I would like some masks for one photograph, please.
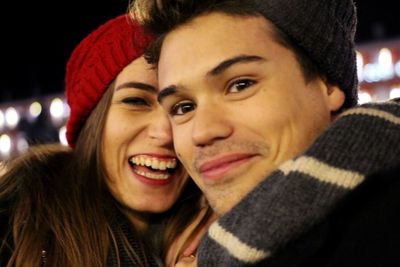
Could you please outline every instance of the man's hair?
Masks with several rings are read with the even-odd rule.
[[[319,75],[325,78],[330,83],[338,86],[345,92],[346,98],[344,108],[354,106],[357,101],[357,89],[358,85],[356,67],[356,58],[354,40],[356,21],[355,5],[351,0],[221,0],[135,0],[130,9],[131,15],[149,31],[160,37],[149,47],[146,53],[146,59],[154,65],[158,62],[163,41],[167,33],[201,15],[213,12],[218,12],[233,16],[261,16],[271,21],[274,26],[274,36],[276,41],[294,52],[307,82]]]

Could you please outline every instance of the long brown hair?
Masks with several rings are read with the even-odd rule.
[[[178,254],[182,254],[183,251],[193,239],[206,225],[211,217],[213,212],[210,206],[202,201],[203,194],[194,182],[190,179],[181,195],[173,207],[168,212],[169,216],[166,218],[163,240],[159,243],[163,246],[160,249],[160,257],[165,260],[167,255],[168,250],[174,242],[186,229],[196,218],[204,208],[205,212],[188,236],[186,240],[178,253]]]
[[[126,240],[122,231],[118,226],[113,225],[118,213],[118,205],[107,189],[105,182],[106,175],[103,162],[101,144],[106,117],[110,105],[114,86],[110,86],[88,119],[73,150],[61,145],[44,145],[31,148],[28,152],[7,164],[5,173],[0,179],[0,204],[6,203],[9,214],[9,225],[12,225],[12,231],[0,244],[0,253],[8,247],[12,247],[11,257],[7,266],[27,267],[42,266],[45,262],[46,266],[57,267],[93,267],[106,266],[110,251],[118,254],[121,248],[117,247],[116,236]],[[137,248],[130,247],[129,242],[123,241],[123,249],[136,266],[146,266],[137,253]],[[5,240],[12,240],[13,244],[7,244]]]

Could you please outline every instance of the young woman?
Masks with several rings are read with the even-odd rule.
[[[88,267],[111,266],[160,266],[166,250],[200,211],[200,192],[190,180],[174,154],[170,125],[164,112],[157,102],[157,83],[155,73],[142,57],[144,50],[152,38],[126,16],[120,16],[101,26],[90,34],[76,47],[67,65],[66,82],[66,94],[71,113],[67,125],[67,137],[70,147],[55,145],[38,146],[6,165],[5,172],[0,179],[0,266],[37,266]]]

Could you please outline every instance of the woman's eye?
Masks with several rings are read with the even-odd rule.
[[[176,104],[171,108],[170,114],[173,116],[178,115],[183,115],[194,110],[195,108],[195,104],[190,102],[181,102]]]
[[[228,91],[231,93],[236,93],[246,89],[247,88],[255,84],[256,82],[256,81],[249,79],[243,79],[235,81],[229,86]]]
[[[127,97],[122,100],[123,103],[131,105],[140,106],[149,106],[149,105],[148,101],[143,98],[139,97]]]

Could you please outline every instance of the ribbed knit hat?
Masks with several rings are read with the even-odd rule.
[[[358,83],[356,63],[356,55],[354,39],[355,35],[357,22],[355,5],[352,0],[253,0],[263,15],[271,21],[281,30],[292,38],[296,44],[300,46],[323,72],[327,75],[330,80],[336,82],[344,92],[346,96],[344,107],[349,107],[354,106],[357,102],[357,95]]]
[[[75,144],[81,129],[89,116],[110,84],[124,68],[135,59],[143,55],[145,49],[153,39],[153,36],[144,33],[143,28],[134,22],[126,15],[122,15],[105,23],[92,32],[79,43],[72,53],[66,67],[66,76],[65,81],[67,101],[70,107],[70,116],[67,123],[67,130],[66,135],[68,143],[72,148]]]

